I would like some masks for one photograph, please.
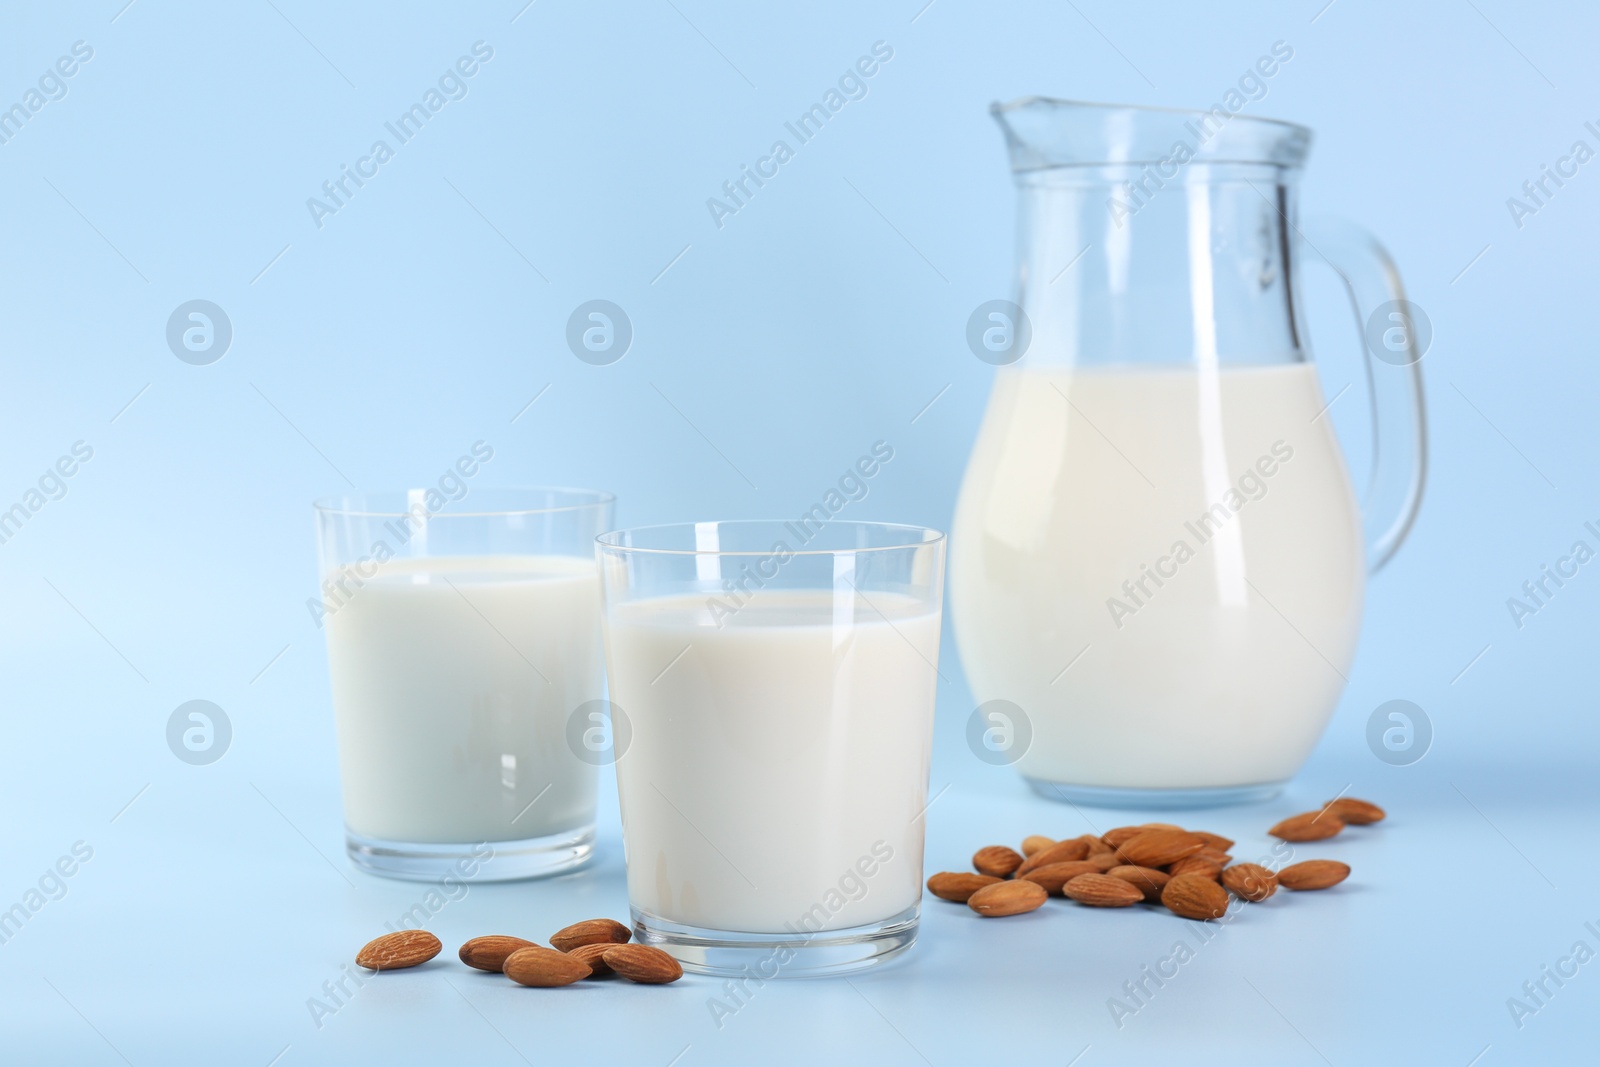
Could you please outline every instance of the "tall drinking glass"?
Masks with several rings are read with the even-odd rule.
[[[614,496],[595,490],[538,488],[477,491],[454,505],[433,489],[337,496],[316,502],[322,584],[321,623],[326,629],[350,858],[361,868],[392,877],[432,880],[448,874],[494,880],[548,875],[578,867],[592,855],[597,771],[568,741],[570,719],[603,695],[598,578],[592,543],[612,523]]]
[[[608,533],[599,538],[604,626],[631,912],[638,940],[672,952],[692,972],[770,977],[830,974],[873,966],[915,942],[921,890],[925,808],[939,651],[945,536],[934,529],[877,523],[749,521],[656,526]]]

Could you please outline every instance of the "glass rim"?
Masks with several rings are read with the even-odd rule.
[[[480,487],[475,493],[480,496],[499,494],[514,496],[544,494],[552,498],[568,497],[568,502],[543,506],[491,508],[462,511],[441,510],[430,512],[429,520],[468,518],[486,518],[571,512],[610,506],[616,502],[616,494],[605,490],[557,486]],[[385,508],[369,502],[380,498],[409,499],[412,493],[442,492],[438,486],[351,492],[317,498],[312,503],[313,509],[320,515],[374,518],[403,518],[414,514],[411,509]]]
[[[651,524],[622,528],[602,533],[595,538],[596,545],[605,552],[684,556],[766,557],[773,554],[773,547],[745,549],[660,548],[619,544],[614,538],[638,533],[674,530],[692,531],[702,525],[785,528],[796,519],[742,519]],[[815,524],[820,528],[854,527],[919,534],[920,538],[895,544],[842,548],[797,548],[789,551],[789,556],[817,556],[911,550],[936,545],[948,540],[945,531],[916,524],[863,520],[829,520]]]
[[[1115,103],[1055,97],[1044,95],[1031,95],[1002,102],[998,100],[990,104],[991,114],[999,115],[1040,105],[1112,112],[1122,111],[1151,113],[1170,116],[1205,117],[1212,113],[1208,109],[1138,104]],[[1301,123],[1271,117],[1231,113],[1229,121],[1240,120],[1300,131],[1308,136],[1313,133],[1311,128]]]

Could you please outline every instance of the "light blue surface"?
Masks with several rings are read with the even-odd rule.
[[[1235,4],[812,4],[781,10],[697,1],[382,6],[103,0],[0,13],[0,105],[10,106],[80,40],[94,53],[0,150],[6,250],[0,257],[0,504],[9,507],[79,440],[94,454],[0,551],[5,721],[0,904],[19,900],[80,840],[94,853],[0,950],[0,1060],[18,1063],[630,1062],[1124,1063],[1177,1054],[1187,1062],[1504,1064],[1593,1058],[1600,963],[1589,963],[1519,1028],[1505,1003],[1599,927],[1594,644],[1600,581],[1585,569],[1519,630],[1505,602],[1596,523],[1594,292],[1600,163],[1588,163],[1518,228],[1505,202],[1600,124],[1592,49],[1600,19],[1579,4],[1302,2]],[[1412,542],[1371,586],[1361,652],[1329,734],[1284,799],[1206,816],[1208,826],[1265,851],[1264,827],[1344,788],[1388,805],[1392,820],[1316,850],[1356,867],[1346,887],[1247,910],[1119,1029],[1106,1001],[1196,927],[1172,917],[1052,906],[1003,923],[930,901],[920,945],[894,969],[844,982],[766,986],[719,1030],[706,1007],[714,983],[527,991],[441,963],[370,984],[318,1028],[306,1007],[360,944],[420,899],[419,887],[359,876],[343,860],[325,653],[303,603],[315,588],[310,499],[330,492],[431,482],[478,439],[496,448],[488,482],[596,485],[617,491],[622,523],[799,514],[880,438],[896,453],[852,516],[946,526],[992,373],[963,344],[970,309],[1008,293],[1014,198],[988,102],[1032,93],[1182,106],[1210,105],[1277,39],[1296,51],[1251,113],[1296,119],[1317,130],[1303,204],[1360,218],[1385,239],[1436,329],[1425,367],[1435,464]],[[929,825],[929,868],[959,867],[979,844],[1084,831],[1082,815],[1030,796],[1012,772],[979,764],[962,742],[970,701],[947,642]],[[432,920],[447,945],[492,929],[543,936],[574,918],[626,912],[614,796],[602,811],[602,860],[592,872],[544,884],[476,886]],[[719,230],[705,203],[879,40],[895,50],[867,88]],[[495,51],[452,100],[319,230],[305,204],[480,40]],[[1367,465],[1355,332],[1325,275],[1310,307],[1328,395],[1358,382],[1333,409],[1356,471]],[[563,342],[568,314],[591,298],[625,307],[636,333],[627,358],[607,368],[580,363]],[[194,698],[226,708],[235,736],[222,761],[197,768],[174,759],[163,734],[173,708]],[[1366,748],[1368,714],[1396,697],[1424,707],[1436,734],[1422,762],[1391,768]],[[166,347],[167,317],[192,298],[223,306],[235,333],[221,362],[192,367]],[[1127,818],[1086,812],[1101,830]]]

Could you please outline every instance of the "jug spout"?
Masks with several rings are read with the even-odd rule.
[[[1096,103],[1032,96],[990,106],[1005,135],[1013,171],[1022,180],[1022,175],[1064,167],[1133,167],[1180,168],[1191,162],[1258,164],[1294,169],[1302,165],[1310,146],[1311,130],[1289,122],[1244,115],[1220,102],[1204,111]]]

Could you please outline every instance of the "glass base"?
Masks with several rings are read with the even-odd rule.
[[[884,920],[866,925],[811,934],[803,930],[774,934],[715,931],[671,922],[632,907],[631,911],[636,941],[663,949],[680,961],[684,971],[715,976],[744,977],[760,982],[776,978],[806,978],[838,976],[880,966],[915,944],[920,916],[920,903]]]
[[[1235,805],[1265,801],[1278,795],[1287,783],[1281,782],[1237,786],[1164,789],[1088,786],[1059,783],[1024,776],[1024,780],[1039,795],[1055,801],[1097,807],[1146,810],[1200,808]]]
[[[432,882],[450,876],[462,881],[485,882],[540,878],[569,872],[586,865],[594,855],[594,823],[542,837],[479,843],[409,843],[369,838],[347,829],[346,854],[360,870],[389,878]]]

